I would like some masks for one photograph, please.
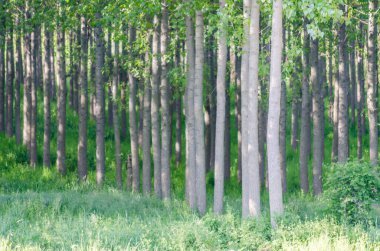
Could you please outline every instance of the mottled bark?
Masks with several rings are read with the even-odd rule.
[[[367,93],[368,121],[369,119],[369,135],[370,143],[369,145],[370,161],[373,166],[376,166],[378,163],[378,103],[377,90],[378,86],[377,57],[377,26],[375,13],[377,10],[378,0],[370,0],[369,3],[368,33],[367,46],[367,54],[368,59],[367,74],[367,84],[368,88]],[[342,154],[342,158],[344,157]]]
[[[81,17],[81,40],[80,63],[79,86],[79,128],[78,135],[79,133],[78,148],[78,177],[81,182],[87,179],[87,171],[88,167],[87,154],[87,124],[88,102],[88,81],[87,77],[88,61],[88,38],[87,36],[88,32],[87,25],[87,21],[85,17]]]
[[[10,19],[8,23],[9,27],[6,40],[7,46],[7,70],[6,93],[6,135],[10,137],[13,136],[14,132],[13,127],[13,99],[14,95],[13,94],[14,72],[14,60],[13,37],[13,25]]]
[[[105,175],[105,143],[104,134],[105,128],[104,109],[105,105],[104,96],[104,83],[103,72],[102,72],[104,64],[104,53],[103,30],[99,21],[100,21],[102,17],[100,12],[95,13],[95,17],[98,22],[95,27],[94,32],[95,32],[94,37],[96,49],[95,52],[95,84],[96,92],[95,103],[95,107],[94,111],[96,120],[96,180],[98,185],[102,185],[104,181]]]
[[[145,60],[146,64],[145,73],[146,75],[144,92],[143,115],[144,116],[143,123],[143,138],[142,142],[143,158],[143,194],[151,194],[151,96],[150,75],[150,71],[151,65],[149,62],[150,58],[149,57],[149,52],[147,51],[145,55]]]
[[[301,190],[305,193],[309,193],[308,164],[310,152],[309,152],[311,141],[310,115],[310,105],[309,82],[309,75],[310,71],[309,66],[309,60],[310,38],[306,29],[306,20],[304,23],[303,55],[302,68],[303,79],[302,80],[302,101],[301,124],[300,147],[300,184]]]
[[[45,49],[44,62],[44,66],[43,64],[44,70],[43,81],[44,85],[43,89],[44,91],[43,96],[44,94],[44,133],[43,156],[43,164],[45,167],[50,168],[51,164],[50,152],[51,134],[51,96],[52,76],[51,72],[52,68],[51,67],[52,65],[50,52],[51,52],[50,48],[52,45],[52,34],[46,24],[44,33],[45,35],[44,45]]]
[[[15,61],[16,59],[15,65],[16,69],[15,76],[15,130],[16,140],[17,144],[21,144],[22,139],[21,132],[21,107],[20,109],[21,101],[21,85],[24,81],[23,66],[22,54],[21,41],[21,36],[18,32],[16,35],[16,48]]]

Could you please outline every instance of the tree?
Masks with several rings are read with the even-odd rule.
[[[81,38],[80,61],[79,86],[79,126],[78,157],[78,177],[81,182],[87,179],[87,121],[88,99],[88,87],[87,80],[88,58],[88,37],[87,20],[83,15],[81,18],[81,29],[80,34]]]
[[[303,52],[302,71],[303,78],[302,79],[302,101],[301,124],[300,147],[300,180],[301,190],[305,193],[309,192],[308,167],[309,152],[310,146],[310,113],[309,76],[309,58],[310,38],[307,33],[306,26],[306,19],[304,22]]]
[[[52,78],[51,69],[52,65],[50,52],[51,53],[50,47],[52,46],[52,34],[47,25],[45,25],[45,36],[44,45],[45,49],[44,62],[44,77],[43,81],[44,85],[44,94],[43,92],[44,98],[44,132],[43,161],[43,165],[49,169],[51,165],[50,153],[51,133],[51,92],[52,81],[51,76]]]
[[[13,128],[13,93],[14,71],[14,60],[13,37],[13,24],[11,18],[9,18],[8,25],[9,26],[6,40],[7,46],[7,70],[6,93],[6,132],[7,136],[11,137],[14,133]]]
[[[65,161],[66,155],[66,98],[67,91],[66,82],[66,74],[65,51],[65,33],[64,29],[63,24],[59,24],[57,28],[57,49],[58,67],[59,67],[58,71],[59,75],[58,82],[57,105],[58,114],[57,115],[58,134],[57,137],[57,168],[60,174],[65,175],[66,173],[66,165]]]
[[[348,157],[348,74],[347,69],[348,63],[346,60],[347,47],[346,45],[347,41],[346,26],[345,20],[344,22],[340,24],[338,34],[339,65],[339,78],[338,82],[339,94],[339,99],[338,103],[339,107],[338,116],[338,162],[343,163],[347,161]],[[341,8],[343,12],[347,14],[346,7],[342,5]]]
[[[323,152],[323,134],[323,127],[321,115],[321,106],[323,101],[321,97],[322,86],[320,86],[320,82],[318,78],[322,78],[317,74],[322,70],[318,66],[319,62],[318,58],[319,50],[319,42],[317,38],[313,38],[311,42],[310,60],[311,66],[311,73],[310,78],[312,87],[313,117],[313,189],[314,195],[319,195],[322,191],[322,174]]]
[[[365,98],[364,87],[365,83],[364,70],[364,58],[363,25],[361,22],[359,25],[360,34],[357,38],[358,42],[358,48],[356,56],[357,70],[358,74],[357,89],[357,127],[358,134],[357,137],[357,155],[358,159],[363,159],[363,137],[365,133],[365,125],[364,102]]]
[[[275,215],[282,214],[283,210],[281,171],[279,158],[280,154],[279,139],[280,102],[281,96],[281,68],[282,48],[283,44],[282,39],[282,0],[274,0],[273,5],[272,28],[272,33],[271,62],[270,79],[269,102],[268,119],[267,142],[267,152],[269,161],[268,164],[269,199],[272,226],[275,228],[276,224]]]
[[[202,11],[196,11],[195,45],[195,67],[194,90],[194,109],[195,129],[196,159],[196,184],[197,204],[197,208],[200,214],[206,214],[206,183],[205,178],[206,172],[205,155],[204,134],[204,130],[203,97],[203,74],[204,52],[203,36],[204,32],[203,14]]]
[[[159,20],[156,14],[153,21],[154,28],[152,46],[152,81],[151,85],[152,93],[151,112],[152,134],[153,158],[154,166],[154,187],[155,193],[157,197],[161,198],[162,194],[161,179],[161,158],[160,135],[159,112],[159,102],[160,104],[159,95],[159,65],[160,41],[160,37]]]
[[[4,0],[0,0],[0,14],[1,12],[0,21],[0,132],[4,132],[5,119],[4,106],[4,94],[5,74],[5,38],[4,34],[6,33],[5,24],[4,9],[5,3],[4,5]],[[26,8],[25,14],[26,13],[28,13]]]
[[[161,150],[161,173],[162,195],[164,199],[170,199],[170,145],[171,123],[170,114],[169,93],[169,89],[167,75],[168,72],[167,59],[168,58],[167,51],[169,35],[169,23],[167,5],[166,1],[163,1],[162,4],[161,17],[161,39],[160,43],[161,61],[161,84],[160,88],[161,92],[161,133],[162,137],[161,142],[162,145]]]
[[[137,92],[136,87],[136,79],[131,70],[127,73],[129,73],[129,113],[129,120],[130,128],[131,144],[132,166],[132,189],[134,192],[138,192],[140,186],[139,182],[140,182],[139,172],[138,151],[138,132],[136,114],[136,98]],[[133,45],[136,39],[136,31],[135,27],[131,27],[130,32],[130,41]],[[134,55],[134,51],[132,47],[132,55]]]
[[[151,113],[151,93],[150,80],[150,76],[151,70],[150,72],[151,65],[149,62],[150,58],[150,54],[148,50],[145,54],[146,69],[145,72],[146,75],[145,78],[144,101],[143,106],[144,104],[143,110],[144,108],[143,114],[144,118],[143,119],[143,138],[142,142],[143,154],[143,192],[146,194],[150,194],[151,190]]]
[[[370,0],[369,3],[368,33],[367,47],[368,55],[368,62],[367,83],[368,87],[367,94],[368,120],[369,118],[369,130],[370,146],[369,150],[370,154],[370,161],[373,166],[376,166],[378,162],[378,103],[377,105],[378,100],[377,96],[378,92],[377,90],[378,86],[377,79],[378,78],[377,73],[377,32],[376,15],[378,0]],[[344,23],[341,28],[342,36],[342,40],[345,33],[345,28]],[[339,47],[341,53],[341,50],[344,50],[344,41],[341,41],[343,45]],[[344,128],[344,119],[339,127]],[[341,161],[345,157],[342,152]],[[340,88],[344,89],[344,85]]]
[[[98,185],[102,185],[104,181],[105,171],[105,149],[104,132],[105,128],[104,113],[104,90],[103,73],[102,73],[104,62],[104,53],[103,34],[103,30],[101,24],[101,20],[102,16],[100,12],[96,12],[95,15],[95,23],[96,21],[94,32],[95,42],[96,46],[95,79],[96,94],[95,101],[96,132],[96,180]]]
[[[118,95],[119,73],[119,42],[114,42],[113,64],[112,89],[112,110],[113,116],[112,114],[114,134],[115,146],[115,152],[116,174],[116,183],[119,189],[122,189],[122,172],[121,153],[120,132],[119,128],[118,109]]]
[[[225,115],[225,85],[226,81],[225,77],[226,73],[227,51],[227,42],[226,23],[226,19],[224,11],[226,6],[226,0],[220,0],[219,3],[220,13],[222,13],[221,19],[219,21],[218,47],[217,66],[217,79],[216,83],[217,101],[217,107],[215,141],[215,161],[214,174],[215,178],[214,203],[214,213],[221,214],[223,210],[224,182],[224,145]]]
[[[193,20],[191,16],[187,14],[186,19],[186,52],[187,70],[187,82],[185,98],[186,104],[185,108],[186,118],[186,197],[188,200],[189,204],[192,209],[196,209],[196,158],[195,135],[194,93],[195,69],[195,54],[194,33]]]
[[[21,110],[20,106],[21,102],[21,85],[24,81],[23,66],[22,54],[21,41],[21,37],[20,32],[19,30],[16,34],[16,46],[15,61],[16,59],[15,65],[16,69],[15,74],[15,130],[16,140],[17,144],[21,144],[22,139],[21,136]],[[16,24],[20,24],[17,18],[16,20]]]

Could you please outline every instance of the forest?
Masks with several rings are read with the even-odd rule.
[[[0,250],[327,250],[380,250],[379,95],[379,0],[75,0],[0,0]]]

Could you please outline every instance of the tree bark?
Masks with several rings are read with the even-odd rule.
[[[364,106],[365,94],[364,87],[365,83],[364,68],[364,44],[363,40],[364,38],[363,29],[363,25],[361,22],[359,25],[359,29],[361,32],[360,36],[357,37],[358,43],[358,50],[356,56],[356,61],[358,73],[357,90],[357,128],[357,156],[360,161],[363,157],[363,137],[365,133],[365,117]]]
[[[87,158],[87,124],[88,102],[88,84],[87,80],[88,58],[88,36],[87,38],[88,31],[87,26],[87,22],[86,18],[82,16],[81,19],[81,38],[80,65],[79,88],[79,126],[78,157],[78,177],[80,181],[85,181],[87,178],[87,167],[88,163]]]
[[[140,184],[139,170],[138,147],[138,132],[136,114],[136,98],[137,94],[136,87],[136,78],[130,70],[129,73],[129,116],[130,130],[131,144],[132,166],[132,192],[139,192]],[[136,39],[136,30],[133,26],[130,30],[130,41],[133,45]],[[134,51],[132,49],[131,55],[134,55]]]
[[[112,91],[112,111],[113,115],[112,115],[114,131],[115,149],[115,153],[116,175],[116,183],[118,188],[122,190],[122,172],[121,153],[120,132],[119,128],[118,111],[118,95],[119,73],[119,42],[114,42],[113,64]]]
[[[282,0],[275,0],[273,4],[272,29],[271,64],[270,79],[269,102],[268,119],[267,142],[267,152],[269,161],[268,164],[269,199],[271,222],[272,226],[276,227],[276,223],[275,216],[283,213],[283,206],[281,172],[279,156],[280,156],[279,137],[280,110],[281,108],[280,102],[281,98],[281,62],[283,45],[282,38]]]
[[[45,26],[45,36],[44,45],[45,49],[44,62],[44,73],[43,78],[44,86],[43,90],[44,90],[44,135],[43,158],[43,165],[49,169],[51,165],[50,153],[51,133],[51,85],[52,87],[51,60],[50,50],[52,39],[52,34],[46,24]]]
[[[378,162],[378,105],[377,90],[378,86],[377,65],[377,33],[376,14],[378,2],[377,0],[370,0],[369,3],[368,33],[367,48],[368,59],[367,86],[368,84],[367,97],[368,116],[369,124],[369,134],[370,144],[369,148],[370,156],[370,161],[373,166],[376,166]]]
[[[163,1],[162,5],[161,20],[161,40],[160,44],[161,56],[161,84],[160,88],[161,92],[161,137],[162,135],[161,144],[162,144],[161,151],[161,173],[162,195],[164,199],[170,199],[170,146],[171,124],[170,113],[169,92],[169,88],[167,76],[168,72],[167,51],[169,37],[169,23],[167,5],[166,1]]]
[[[22,55],[21,40],[21,36],[19,32],[16,35],[16,55],[15,53],[16,62],[15,67],[16,65],[15,84],[15,128],[16,140],[17,144],[21,144],[22,139],[21,134],[21,110],[20,106],[21,102],[21,85],[24,81],[23,66]],[[19,24],[19,20],[15,23]]]
[[[13,93],[14,71],[14,60],[13,39],[13,24],[10,24],[11,20],[10,19],[9,26],[10,26],[8,30],[7,39],[7,72],[6,93],[6,135],[10,137],[13,136],[14,132],[13,127]]]
[[[196,184],[197,204],[198,212],[203,216],[206,212],[206,184],[205,177],[206,173],[205,156],[204,133],[204,125],[203,102],[203,74],[204,52],[203,36],[204,32],[203,14],[202,11],[196,11],[195,45],[195,68],[194,91],[194,114],[195,124],[196,164]]]
[[[0,17],[0,132],[4,132],[5,130],[4,125],[5,127],[5,123],[4,96],[5,74],[5,36],[6,32],[5,25],[5,19],[4,17]],[[0,10],[3,14],[4,12],[4,0],[0,0]],[[28,10],[26,10],[26,13],[28,13]],[[28,17],[27,15],[26,20]],[[26,33],[25,38],[27,35]]]
[[[159,65],[160,43],[160,29],[158,15],[154,15],[154,29],[152,45],[152,82],[151,84],[152,92],[151,113],[152,133],[153,161],[154,165],[154,190],[157,197],[160,198],[162,197],[161,177],[161,158],[160,135],[159,107],[160,106],[159,91],[159,73],[160,69]]]
[[[309,78],[309,58],[310,38],[307,33],[306,26],[306,21],[304,21],[304,36],[303,55],[302,70],[303,74],[302,85],[302,103],[301,124],[300,147],[300,182],[301,190],[305,193],[309,193],[308,164],[310,152],[309,153],[311,137],[310,124],[310,109]]]
[[[196,151],[195,130],[194,97],[195,66],[195,55],[194,32],[193,21],[191,16],[186,16],[186,38],[187,60],[187,76],[186,99],[186,149],[187,153],[186,156],[186,192],[189,204],[192,209],[196,209],[197,202],[196,201]]]
[[[319,52],[318,47],[319,47],[319,43],[318,39],[312,39],[311,44],[310,61],[311,59],[311,72],[310,79],[312,87],[312,91],[313,95],[312,97],[313,107],[312,116],[313,114],[313,189],[314,195],[319,195],[322,191],[322,174],[323,152],[323,144],[322,137],[323,127],[321,115],[321,104],[322,106],[321,92],[322,86],[320,86],[320,82],[318,78],[322,77],[317,75],[322,70],[318,67],[319,62],[318,57]]]
[[[57,143],[57,168],[60,174],[65,175],[66,173],[66,165],[65,161],[66,155],[66,142],[65,144],[66,136],[66,75],[65,52],[65,33],[63,27],[60,25],[57,32],[57,43],[58,47],[57,52],[58,63],[59,69],[58,89],[57,98],[57,122],[58,126]]]
[[[31,80],[32,74],[30,66],[31,56],[31,34],[28,32],[26,32],[24,38],[24,51],[25,61],[24,59],[25,67],[24,89],[23,94],[23,143],[26,147],[30,154],[30,141],[31,119]],[[25,16],[26,20],[30,20],[30,13],[27,5],[26,10]],[[3,102],[0,100],[0,106],[3,107]],[[0,120],[0,132],[2,124]],[[3,114],[1,108],[0,109],[0,114]],[[3,80],[2,82],[0,78],[0,84],[3,84]],[[0,92],[3,88],[0,85]],[[0,98],[4,95],[0,93]],[[2,60],[0,54],[0,62]]]
[[[216,125],[215,138],[215,158],[214,177],[215,181],[214,194],[214,212],[217,214],[221,214],[223,211],[224,183],[224,142],[225,120],[225,108],[226,96],[225,89],[226,81],[225,77],[226,73],[227,53],[227,37],[226,28],[223,20],[220,20],[219,36],[218,43],[217,68],[217,79],[216,83],[217,103]],[[220,13],[224,13],[226,5],[226,0],[220,0],[219,3]]]
[[[346,45],[347,40],[346,33],[346,26],[345,22],[340,25],[339,29],[338,38],[339,60],[339,79],[338,83],[339,93],[339,100],[338,123],[338,162],[343,163],[347,161],[348,157],[348,80],[349,82],[348,75],[346,64],[349,63],[345,61],[346,59],[347,48]],[[345,6],[344,8],[342,4],[341,9],[346,13]],[[377,155],[377,149],[376,151],[376,157]],[[369,93],[371,92],[369,89]]]
[[[98,185],[102,185],[104,181],[105,175],[105,144],[104,135],[105,127],[104,110],[105,106],[104,97],[104,87],[103,74],[102,72],[104,64],[104,49],[103,34],[103,30],[100,23],[97,23],[95,27],[95,31],[94,38],[96,46],[95,73],[95,85],[96,89],[95,106],[96,128],[96,180]],[[100,11],[95,14],[96,21],[100,22],[102,17]]]
[[[143,138],[142,142],[143,154],[143,194],[151,194],[151,113],[151,94],[150,77],[150,73],[151,64],[147,62],[149,62],[149,54],[147,51],[145,57],[145,62],[147,63],[146,70],[146,75],[144,95],[143,114],[144,117],[143,122]]]

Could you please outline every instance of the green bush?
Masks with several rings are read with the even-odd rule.
[[[380,183],[375,168],[370,166],[368,163],[360,162],[350,162],[346,164],[334,165],[332,168],[332,172],[327,179],[327,184],[326,195],[329,200],[331,212],[341,220],[352,224],[367,221],[372,205],[376,199],[379,199]]]

